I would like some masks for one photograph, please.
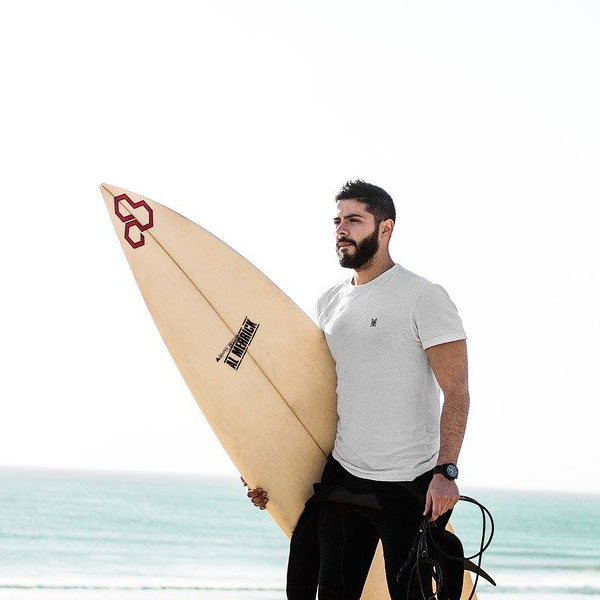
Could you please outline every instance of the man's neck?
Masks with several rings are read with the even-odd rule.
[[[353,285],[362,285],[374,279],[390,268],[394,266],[394,261],[388,256],[377,262],[363,266],[360,270],[355,270],[352,282]]]

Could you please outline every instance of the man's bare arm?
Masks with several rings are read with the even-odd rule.
[[[469,404],[467,356],[466,340],[459,340],[432,346],[426,350],[436,378],[444,394],[444,403],[440,423],[440,450],[437,465],[450,462],[457,463],[459,453],[465,433]],[[451,509],[459,500],[459,491],[455,481],[447,479],[442,473],[433,476],[427,492],[424,515],[431,511],[430,520],[435,521],[438,516]]]
[[[459,340],[437,345],[425,349],[435,376],[444,394],[444,403],[441,415],[440,426],[440,450],[437,464],[451,463],[457,463],[465,432],[470,401],[468,387],[468,364],[466,340]]]

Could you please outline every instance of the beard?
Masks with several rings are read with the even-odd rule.
[[[358,269],[362,267],[375,255],[379,248],[379,242],[378,237],[379,229],[377,224],[372,234],[371,234],[355,245],[355,252],[351,254],[349,251],[344,252],[339,258],[339,265],[346,268]],[[340,254],[340,250],[338,250],[338,255]]]

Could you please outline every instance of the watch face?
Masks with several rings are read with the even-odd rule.
[[[449,476],[454,479],[458,476],[458,469],[455,464],[450,464],[446,467],[446,471]]]

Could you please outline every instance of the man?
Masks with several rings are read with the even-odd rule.
[[[346,183],[336,197],[335,234],[339,265],[353,270],[353,277],[326,290],[317,300],[314,316],[325,335],[336,365],[338,422],[333,450],[328,457],[320,482],[314,485],[317,492],[308,502],[291,539],[287,592],[289,600],[315,598],[307,574],[318,577],[319,599],[360,598],[378,540],[382,541],[388,587],[392,600],[407,598],[406,582],[395,578],[405,561],[419,524],[426,515],[444,527],[459,497],[456,466],[465,431],[469,406],[466,335],[455,306],[444,288],[404,268],[390,258],[389,244],[396,218],[393,199],[380,187],[358,180]],[[268,504],[268,493],[261,488],[247,491],[252,502],[262,510]],[[439,390],[444,390],[444,404],[440,417]],[[318,514],[314,512],[314,500],[320,501]]]

